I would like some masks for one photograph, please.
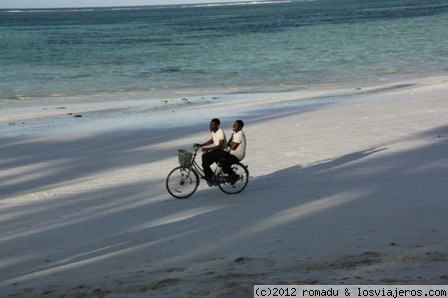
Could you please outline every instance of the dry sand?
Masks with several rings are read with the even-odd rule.
[[[251,297],[254,284],[448,284],[448,220],[448,80],[443,76],[384,86],[339,89],[301,90],[287,92],[196,97],[181,99],[75,103],[61,100],[57,103],[2,102],[0,106],[0,294],[7,297]],[[223,128],[228,135],[234,120],[241,117],[246,123],[245,130],[248,141],[247,163],[252,177],[245,191],[232,197],[202,183],[192,198],[180,200],[170,197],[164,185],[167,173],[177,165],[177,150],[208,139],[208,121],[215,116],[221,118]]]

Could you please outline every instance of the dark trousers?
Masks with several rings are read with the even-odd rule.
[[[228,174],[230,176],[228,177],[232,177],[235,174],[231,167],[234,164],[236,164],[240,161],[236,156],[229,154],[226,159],[222,162],[222,166],[224,173]]]
[[[210,178],[213,176],[213,171],[212,171],[210,166],[214,163],[220,161],[218,160],[224,159],[223,165],[223,169],[224,173],[230,175],[234,173],[232,169],[231,170],[231,165],[239,162],[239,160],[228,152],[223,150],[214,150],[206,152],[202,156],[202,164],[204,171],[205,177]]]

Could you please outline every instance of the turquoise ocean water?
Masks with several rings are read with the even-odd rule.
[[[0,100],[38,99],[43,98],[108,96],[125,98],[130,93],[145,98],[170,92],[191,90],[225,92],[276,90],[324,85],[360,85],[383,83],[448,73],[448,0],[316,0],[312,1],[255,1],[250,4],[128,7],[114,8],[39,10],[0,10]]]

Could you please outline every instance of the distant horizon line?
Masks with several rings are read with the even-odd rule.
[[[67,10],[81,10],[110,9],[120,9],[129,10],[148,7],[181,7],[200,7],[221,6],[244,5],[268,4],[273,3],[288,3],[296,1],[311,2],[316,0],[239,0],[241,1],[223,2],[215,2],[197,3],[175,4],[159,4],[137,5],[124,5],[96,6],[75,6],[59,7],[23,8],[21,7],[3,8],[0,7],[0,11],[18,12],[25,11],[44,11]]]

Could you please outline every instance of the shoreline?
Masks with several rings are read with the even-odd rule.
[[[436,86],[448,82],[448,76],[435,76],[411,80],[378,85],[364,86],[317,86],[308,88],[298,89],[243,91],[224,93],[217,92],[191,91],[190,95],[182,94],[178,96],[166,97],[157,96],[144,98],[140,96],[123,99],[117,93],[115,101],[101,97],[77,97],[49,98],[37,100],[7,100],[0,102],[0,129],[7,133],[18,127],[23,127],[28,124],[35,125],[47,125],[50,129],[56,121],[65,126],[71,123],[65,123],[71,116],[80,118],[84,115],[90,115],[97,119],[103,117],[134,116],[138,114],[142,116],[146,113],[150,116],[157,114],[156,120],[161,120],[167,117],[175,119],[164,123],[178,124],[177,112],[189,111],[197,108],[199,115],[201,109],[215,108],[221,110],[225,117],[230,114],[223,107],[228,107],[230,111],[235,110],[234,106],[244,110],[251,106],[256,108],[249,108],[245,113],[257,113],[272,109],[284,109],[289,107],[294,110],[311,105],[325,104],[329,101],[333,102],[350,98],[397,89],[410,88],[418,88],[431,85]],[[139,119],[134,127],[140,124],[144,127],[148,125],[156,125],[155,121],[148,119]]]
[[[44,97],[30,97],[4,98],[0,100],[0,109],[5,106],[17,104],[37,105],[41,104],[45,105],[71,103],[86,103],[109,102],[151,100],[172,100],[184,97],[229,97],[233,95],[258,94],[271,93],[283,93],[307,91],[320,91],[325,90],[330,91],[335,90],[376,88],[382,86],[389,86],[414,82],[435,82],[441,79],[446,79],[447,75],[441,74],[436,75],[420,76],[412,76],[405,79],[398,77],[389,78],[383,82],[379,80],[374,82],[356,82],[352,81],[348,82],[323,83],[315,84],[310,83],[300,84],[284,84],[266,85],[250,86],[248,85],[224,87],[214,86],[194,88],[181,88],[172,90],[146,91],[121,91],[112,93],[100,92],[94,94],[74,95],[54,94]]]

